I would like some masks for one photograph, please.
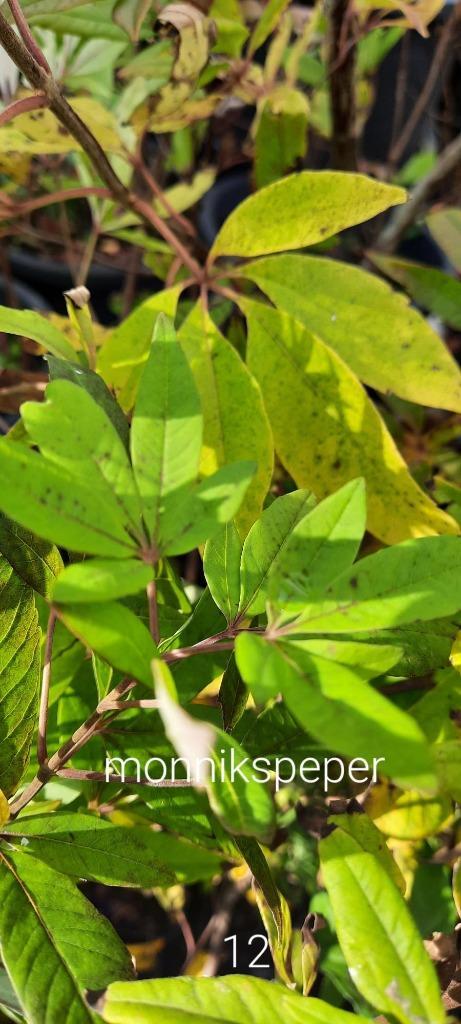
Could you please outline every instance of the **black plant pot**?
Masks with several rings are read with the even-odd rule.
[[[46,311],[50,308],[44,297],[34,289],[25,284],[21,280],[14,279],[11,285],[18,309],[24,309],[41,310]],[[0,275],[0,304],[9,306],[8,297],[10,290],[3,275]]]
[[[15,278],[24,283],[38,286],[49,306],[56,312],[65,314],[66,310],[63,293],[75,285],[68,266],[60,260],[46,257],[25,248],[12,247],[9,253],[10,265]],[[88,276],[87,285],[90,291],[93,308],[99,323],[110,325],[116,322],[116,317],[110,306],[111,296],[122,290],[125,278],[124,272],[118,268],[108,267],[93,263]]]
[[[211,247],[220,228],[231,212],[245,199],[251,194],[251,184],[250,169],[247,165],[230,169],[219,176],[211,188],[203,197],[198,207],[197,220],[198,228],[201,239],[207,247]]]
[[[21,309],[28,309],[45,312],[50,308],[43,296],[33,289],[20,281],[13,279],[9,288],[4,276],[0,274],[0,305],[9,305],[8,297],[12,288],[17,307]],[[14,425],[18,418],[17,414],[11,413],[2,413],[0,416],[0,435],[6,433],[10,427]],[[41,358],[38,358],[36,363],[41,364]]]

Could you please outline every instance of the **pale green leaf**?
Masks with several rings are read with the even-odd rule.
[[[171,494],[165,499],[162,527],[158,541],[159,550],[169,555],[177,555],[192,550],[213,536],[221,526],[236,516],[256,470],[255,462],[237,462],[220,469],[210,477],[206,477],[195,489],[180,495]]]
[[[332,904],[339,941],[347,961],[350,973],[359,991],[379,1012],[397,1019],[402,1024],[443,1024],[445,1018],[435,969],[425,950],[420,936],[403,899],[387,871],[372,850],[365,848],[353,836],[336,827],[332,833],[320,843],[322,876]]]
[[[5,333],[28,338],[38,343],[54,355],[72,362],[76,361],[76,354],[66,337],[54,324],[48,321],[44,315],[33,311],[12,309],[8,307],[0,306],[0,330]]]
[[[33,529],[40,537],[75,551],[103,556],[124,558],[133,557],[136,550],[135,544],[125,530],[121,513],[107,506],[107,493],[101,495],[62,467],[49,462],[40,455],[18,443],[13,445],[5,439],[0,442],[0,471],[4,479],[8,479],[8,487],[0,489],[0,510],[28,530]]]
[[[330,584],[323,595],[319,594],[308,605],[300,601],[302,632],[350,633],[357,630],[384,629],[433,618],[435,610],[440,617],[452,615],[461,608],[461,540],[454,537],[428,537],[405,541],[390,548],[382,549],[360,560]]]
[[[249,331],[248,360],[250,368],[260,383],[274,435],[276,449],[284,465],[299,487],[310,487],[318,497],[322,498],[353,478],[363,476],[367,483],[368,529],[387,544],[409,537],[437,533],[457,533],[458,528],[453,519],[436,507],[412,479],[403,459],[367,393],[339,356],[291,316],[254,301],[241,298],[240,303],[247,318]],[[309,439],[301,445],[299,438]]]
[[[158,543],[166,499],[176,501],[184,488],[195,482],[198,473],[203,423],[199,398],[192,374],[178,341],[171,321],[160,315],[156,321],[150,353],[141,377],[131,428],[131,452],[134,474],[142,501],[143,517],[150,537],[154,543]]]
[[[264,611],[268,595],[269,575],[276,570],[279,560],[283,560],[284,550],[289,542],[293,530],[313,507],[315,503],[313,495],[303,489],[279,497],[263,512],[260,518],[252,527],[243,545],[241,564],[241,590],[239,606],[239,616],[254,615]]]
[[[426,219],[427,226],[435,240],[458,272],[461,272],[461,209],[448,207],[430,214]]]
[[[200,470],[206,477],[219,468],[236,460],[249,459],[257,462],[257,471],[237,518],[237,527],[245,534],[260,512],[271,481],[273,466],[273,444],[271,431],[258,384],[233,347],[222,335],[209,316],[205,314],[199,302],[183,324],[179,333],[180,342],[189,362],[201,400],[204,419],[204,434]]]
[[[116,602],[66,605],[60,607],[59,616],[70,632],[76,636],[90,649],[115,668],[152,688],[151,661],[156,655],[156,646],[146,626],[125,606]]]
[[[28,434],[39,447],[47,460],[56,464],[74,477],[77,485],[81,483],[90,488],[104,501],[107,511],[115,519],[120,518],[127,532],[141,539],[142,535],[140,499],[126,449],[116,429],[106,413],[85,389],[68,380],[53,380],[46,389],[46,399],[45,403],[27,402],[20,409]]]
[[[102,560],[94,559],[68,565],[56,580],[52,592],[53,601],[60,603],[78,602],[78,603],[110,601],[137,593],[146,588],[153,577],[153,568],[138,560]]]
[[[316,244],[346,228],[372,218],[392,206],[405,202],[406,194],[403,189],[376,181],[363,175],[331,171],[305,171],[284,178],[259,191],[240,204],[229,216],[218,234],[211,251],[212,257],[230,255],[251,257]]]
[[[182,288],[178,286],[155,294],[141,304],[117,327],[112,331],[98,353],[98,370],[108,385],[116,390],[120,404],[125,411],[130,410],[134,403],[138,385],[144,365],[148,358],[151,347],[153,330],[158,313],[162,312],[174,318],[178,301]]]
[[[342,1024],[364,1024],[364,1019],[328,1005],[320,1000],[303,997],[287,991],[285,987],[247,976],[234,975],[220,978],[182,978],[159,979],[126,984],[118,983],[111,985],[106,994],[103,1009],[103,1019],[110,1024],[150,1024],[219,1024],[281,1024]]]
[[[237,615],[240,596],[240,565],[242,549],[242,544],[240,536],[234,521],[230,521],[222,527],[216,535],[208,541],[205,547],[203,565],[204,574],[214,601],[225,617],[228,623],[232,622]]]
[[[100,375],[90,369],[50,356],[46,358],[49,368],[50,380],[65,379],[77,384],[90,394],[95,401],[104,411],[114,426],[124,445],[128,448],[129,428],[128,422],[121,409],[109,389]]]
[[[461,329],[461,281],[441,270],[398,257],[387,256],[377,252],[368,252],[368,257],[382,272],[405,288],[415,302],[424,309],[438,317],[445,323],[457,330]],[[426,404],[436,404],[432,401]]]
[[[268,0],[257,22],[249,43],[248,50],[248,56],[252,56],[260,46],[261,47],[276,26],[285,8],[287,7],[289,0]]]
[[[310,593],[322,590],[354,562],[365,531],[366,519],[366,507],[364,481],[360,478],[345,485],[338,491],[321,502],[305,515],[294,527],[270,572],[269,593],[276,600],[290,601],[291,596],[297,601],[308,600]]]
[[[461,411],[461,371],[442,340],[419,312],[410,306],[407,297],[390,289],[388,284],[358,267],[321,257],[288,254],[260,260],[241,269],[242,274],[254,281],[279,309],[289,313],[335,350],[364,383],[385,393],[392,392],[407,400],[454,411]],[[447,278],[459,292],[458,313],[461,325],[461,284]],[[375,261],[381,267],[388,257],[377,257]],[[442,302],[442,291],[437,284],[437,294]],[[401,283],[405,284],[404,275],[400,275]],[[426,274],[437,273],[426,268]]]
[[[265,702],[281,693],[291,713],[307,732],[329,748],[347,757],[365,759],[371,766],[374,758],[383,758],[378,772],[394,779],[403,788],[435,789],[436,785],[430,748],[419,727],[408,714],[402,711],[369,685],[351,668],[303,649],[293,643],[270,644],[260,637],[246,633],[238,637],[236,647],[237,663],[243,678],[250,688],[257,702]]]

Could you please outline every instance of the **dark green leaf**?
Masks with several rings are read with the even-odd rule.
[[[33,533],[23,528],[0,512],[0,550],[18,575],[39,594],[49,600],[51,596],[56,578],[62,570],[63,564],[61,556],[58,550],[53,544],[42,540]]]

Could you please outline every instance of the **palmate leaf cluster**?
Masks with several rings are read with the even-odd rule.
[[[215,243],[209,263],[243,313],[248,329],[245,363],[200,301],[174,324],[181,286],[150,298],[102,341],[96,371],[89,369],[85,348],[38,314],[0,311],[0,328],[37,338],[49,352],[50,379],[43,403],[24,403],[19,424],[0,443],[1,509],[0,787],[7,799],[1,802],[0,892],[1,1004],[13,1020],[42,1024],[66,1021],[150,1022],[279,1020],[334,1024],[378,1013],[402,1024],[440,1024],[446,1020],[435,971],[422,943],[428,926],[412,902],[418,884],[417,853],[446,827],[455,828],[461,754],[456,713],[461,705],[456,642],[461,604],[461,545],[457,523],[416,484],[364,385],[395,391],[408,400],[460,411],[461,375],[441,341],[405,299],[364,271],[311,255],[287,255],[402,200],[401,191],[358,176],[306,172],[264,189],[230,216]],[[243,978],[134,981],[131,960],[120,939],[75,884],[80,880],[157,890],[199,881],[209,884],[219,873],[244,862],[251,872],[279,983]],[[292,929],[283,873],[285,810],[272,781],[209,774],[169,791],[101,778],[106,756],[243,758],[292,756],[298,765],[310,750],[346,760],[381,758],[380,780],[348,814],[335,814],[320,841],[309,846],[313,869],[308,891],[330,914],[330,944],[323,950],[326,984],[317,999],[309,995],[316,971]],[[51,671],[48,718],[49,776],[66,766],[74,772],[63,799],[62,789],[45,788],[33,752],[40,687],[40,627],[48,635],[41,659]],[[195,602],[181,580],[179,557],[199,548],[206,584]],[[435,673],[433,690],[401,696],[406,683]],[[286,789],[293,808],[307,796],[296,781]],[[287,474],[271,488],[275,451]],[[386,546],[364,553],[366,529]],[[455,920],[455,904],[448,893],[443,921]],[[376,350],[385,323],[390,346]],[[210,683],[212,700],[196,699]],[[32,786],[32,804],[21,797]]]

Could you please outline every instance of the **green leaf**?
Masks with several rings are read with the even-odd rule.
[[[198,302],[180,329],[179,339],[190,365],[201,400],[204,419],[203,447],[200,468],[206,477],[222,466],[243,459],[255,460],[257,471],[237,518],[237,527],[245,534],[260,512],[270,484],[273,470],[273,444],[271,431],[258,384],[231,344],[224,338],[209,316],[204,314],[202,304]]]
[[[67,470],[76,480],[77,484],[81,481],[104,499],[108,512],[121,519],[126,530],[141,538],[141,504],[126,449],[116,429],[106,413],[86,390],[74,383],[63,379],[52,381],[46,389],[46,399],[45,403],[27,402],[20,409],[28,433],[48,460]]]
[[[271,644],[259,636],[247,633],[239,636],[236,645],[237,663],[243,678],[250,688],[257,702],[263,702],[281,693],[291,713],[307,732],[331,749],[350,758],[363,758],[371,765],[374,758],[383,758],[379,770],[381,774],[392,777],[403,788],[435,789],[436,785],[430,748],[419,727],[409,715],[402,711],[364,681],[359,674],[349,667],[312,653],[293,643]]]
[[[48,355],[47,360],[49,368],[50,380],[65,379],[77,384],[90,394],[95,401],[104,411],[112,423],[126,448],[128,448],[129,432],[128,422],[116,400],[100,375],[87,368],[64,361]]]
[[[121,514],[108,507],[106,491],[99,493],[61,466],[54,465],[42,456],[19,443],[14,445],[3,439],[0,443],[0,472],[8,481],[8,486],[0,490],[0,510],[28,530],[32,528],[40,537],[78,552],[93,554],[111,558],[132,558],[136,551],[135,544],[125,530]]]
[[[277,25],[283,12],[288,5],[289,0],[270,0],[263,9],[261,16],[257,21],[256,26],[251,37],[248,48],[248,56],[252,56],[260,46],[261,47]]]
[[[419,312],[410,306],[407,297],[394,291],[383,281],[358,267],[326,258],[301,255],[284,255],[261,260],[242,268],[242,274],[255,282],[279,309],[289,313],[335,350],[364,383],[385,393],[392,392],[407,400],[454,411],[461,411],[461,371],[441,339]],[[458,315],[461,326],[461,284],[438,272],[425,268],[426,275],[437,274],[458,289]],[[388,273],[384,264],[401,263],[387,257],[373,256],[374,262]],[[394,278],[406,285],[405,274],[393,274]],[[436,290],[441,303],[443,294],[438,281]]]
[[[254,777],[252,770],[251,759],[235,739],[223,731],[216,729],[214,750],[212,754],[216,771],[215,781],[208,780],[206,786],[211,807],[218,819],[229,832],[236,835],[253,837],[262,842],[269,842],[272,837],[275,825],[275,811],[271,795],[259,779]]]
[[[130,956],[108,921],[97,912],[71,881],[42,863],[23,854],[4,851],[0,852],[0,948],[2,958],[13,986],[30,1024],[68,1020],[75,1024],[91,1024],[94,1019],[84,997],[84,990],[102,990],[114,980],[131,978],[133,972]]]
[[[144,589],[153,578],[153,568],[137,560],[98,560],[94,559],[73,564],[64,569],[56,581],[52,591],[53,601],[60,603],[77,603],[113,601],[121,597],[135,594]]]
[[[403,1024],[443,1024],[445,1017],[435,970],[423,946],[422,941],[403,899],[387,871],[371,850],[363,847],[353,836],[336,827],[332,833],[320,843],[322,876],[332,904],[339,940],[354,981],[362,995],[381,1013],[394,1017]]]
[[[60,606],[59,616],[69,630],[76,636],[91,650],[115,668],[152,688],[152,677],[150,665],[157,652],[155,644],[146,626],[125,606],[117,602],[74,604]]]
[[[255,301],[238,299],[248,321],[248,362],[261,387],[274,434],[275,447],[282,462],[299,487],[310,487],[320,499],[352,479],[362,475],[367,483],[368,529],[386,544],[422,534],[458,532],[455,523],[426,496],[411,477],[403,459],[372,402],[354,375],[333,351],[292,317]],[[300,444],[299,438],[308,438],[310,443]]]
[[[0,760],[0,789],[8,796],[13,793],[20,781],[28,764],[30,748],[35,728],[40,674],[40,629],[32,591],[16,576],[6,560],[0,558]]]
[[[405,880],[399,867],[381,833],[366,812],[355,812],[331,816],[328,823],[340,827],[342,831],[351,836],[358,845],[366,852],[373,855],[380,863],[399,890],[405,895],[406,887]]]
[[[406,541],[389,548],[380,550],[362,559],[339,577],[326,589],[323,601],[320,596],[307,606],[300,601],[302,628],[297,632],[314,632],[347,633],[357,630],[383,629],[432,618],[435,610],[440,617],[452,615],[461,608],[461,540],[453,537],[427,537]]]
[[[360,478],[347,484],[334,494],[325,499],[316,506],[296,524],[284,547],[270,571],[269,592],[274,599],[289,603],[291,596],[296,601],[308,601],[309,595],[318,591],[324,591],[326,586],[353,563],[361,543],[366,526],[366,507],[364,481]]]
[[[151,0],[117,0],[114,8],[113,17],[115,23],[121,27],[128,35],[131,41],[138,42],[140,32],[144,18],[147,14],[151,7]]]
[[[426,217],[426,222],[428,227],[435,240],[458,272],[461,272],[461,210],[457,208],[446,208],[435,212]]]
[[[229,216],[218,234],[211,251],[212,258],[224,255],[244,256],[249,257],[316,244],[346,228],[372,218],[392,206],[405,202],[406,194],[401,188],[381,183],[363,175],[331,171],[306,171],[284,178],[266,187],[244,201]]]
[[[173,679],[167,665],[155,660],[153,667],[156,693],[159,703],[159,709],[165,728],[166,735],[180,756],[186,760],[189,777],[195,785],[206,790],[211,808],[226,830],[233,834],[251,836],[265,842],[271,839],[275,823],[275,813],[272,798],[266,789],[254,778],[250,759],[236,741],[226,733],[210,724],[198,721],[178,705]]]
[[[401,656],[401,652],[398,647],[385,644],[384,639],[387,634],[383,634],[383,642],[379,644],[367,643],[361,639],[357,641],[338,637],[303,639],[296,639],[296,646],[311,654],[331,661],[351,669],[361,678],[367,681],[378,677],[395,668],[394,674],[398,674],[396,666]],[[392,688],[389,686],[389,694],[392,695]]]
[[[220,527],[236,516],[256,470],[256,464],[251,462],[237,462],[220,469],[193,490],[180,495],[173,493],[167,496],[164,503],[164,512],[162,520],[162,528],[158,541],[159,550],[169,555],[178,555],[192,550],[213,536]]]
[[[461,329],[461,282],[448,274],[435,268],[400,258],[387,256],[377,252],[368,252],[368,258],[386,275],[404,287],[418,305],[434,315],[440,318],[443,322],[457,330]],[[439,404],[433,401],[429,404]]]
[[[65,813],[42,814],[17,821],[3,827],[2,832],[12,842],[26,839],[22,844],[25,853],[39,859],[50,867],[73,877],[96,881],[108,885],[139,887],[163,887],[174,884],[175,876],[168,866],[166,856],[165,837],[147,828],[139,827],[124,828],[90,814]]]
[[[315,500],[312,494],[303,489],[278,497],[262,514],[250,531],[243,546],[241,564],[241,590],[239,606],[239,617],[258,614],[264,611],[268,596],[269,574],[275,571],[279,561],[283,559],[284,551],[297,524],[303,521],[306,515],[314,506]]]
[[[246,685],[243,681],[236,665],[234,652],[232,653],[222,678],[218,699],[221,707],[223,719],[223,727],[226,732],[232,733],[245,711],[248,699],[248,689]]]
[[[255,138],[255,178],[257,187],[261,188],[280,178],[295,166],[299,160],[305,156],[307,145],[307,130],[309,107],[307,99],[301,91],[282,84],[275,87],[263,101],[259,116]]]
[[[461,746],[459,738],[438,744],[433,747],[440,787],[443,792],[448,794],[457,802],[461,802]]]
[[[142,1024],[191,1024],[200,1021],[200,1024],[246,1024],[263,1021],[268,1024],[329,1024],[364,1024],[364,1019],[330,1006],[320,1000],[308,998],[289,992],[282,986],[246,976],[233,975],[219,978],[177,978],[149,980],[126,984],[120,983],[112,984],[106,994],[102,1012],[103,1018],[109,1024]]]
[[[28,530],[24,529],[0,512],[0,552],[5,555],[18,576],[38,593],[46,599],[50,599],[56,578],[63,569],[63,564],[61,556],[57,548],[51,543],[44,541]]]
[[[140,378],[151,349],[152,335],[157,315],[160,311],[174,318],[181,289],[181,285],[155,294],[141,304],[117,327],[113,330],[99,351],[97,368],[108,386],[115,389],[121,406],[124,411],[130,410],[134,404]]]
[[[134,472],[142,503],[144,520],[150,536],[156,543],[160,533],[163,509],[167,498],[176,500],[177,493],[195,481],[198,473],[203,423],[199,398],[189,366],[176,337],[172,322],[160,314],[155,325],[150,353],[140,381],[131,430],[131,454]]]
[[[54,324],[50,322],[41,314],[37,312],[13,309],[8,307],[0,306],[0,330],[5,333],[25,337],[37,342],[54,355],[71,362],[75,362],[76,354],[66,337]]]
[[[230,521],[219,530],[213,538],[208,541],[205,547],[203,565],[204,574],[214,601],[225,617],[227,623],[231,623],[237,615],[240,596],[240,565],[242,549],[242,542],[234,521]]]

